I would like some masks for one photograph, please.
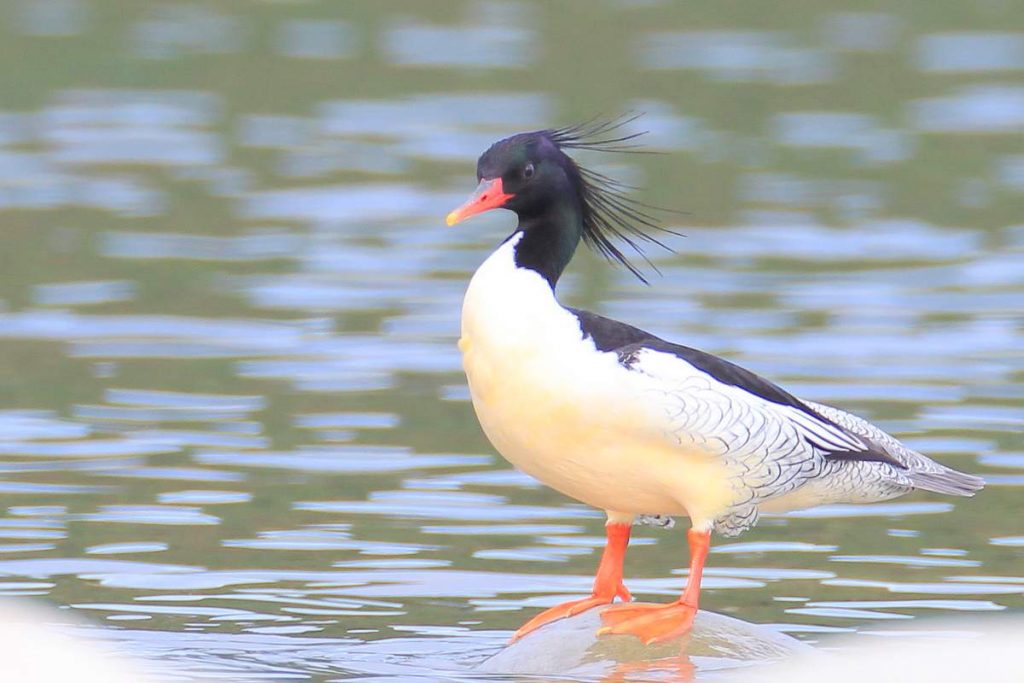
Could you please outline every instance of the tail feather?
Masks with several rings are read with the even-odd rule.
[[[942,471],[912,471],[905,474],[915,488],[943,494],[961,496],[972,496],[984,487],[985,481],[980,477],[943,467]]]

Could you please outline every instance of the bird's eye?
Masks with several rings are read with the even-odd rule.
[[[533,177],[535,172],[534,165],[531,163],[525,166],[522,173],[524,179],[529,179]]]

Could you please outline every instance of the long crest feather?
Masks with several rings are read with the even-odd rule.
[[[669,211],[631,198],[627,193],[635,188],[597,172],[582,167],[575,160],[571,160],[578,175],[583,211],[583,242],[610,261],[620,263],[642,282],[648,285],[648,280],[637,266],[633,264],[615,242],[621,242],[642,259],[656,272],[660,272],[645,254],[644,244],[653,244],[668,251],[673,251],[654,235],[658,233],[681,236],[678,232],[662,227],[654,214]],[[626,133],[623,129],[640,118],[643,114],[629,114],[614,118],[595,118],[576,125],[543,131],[545,135],[562,150],[579,150],[620,153],[650,153],[634,142],[648,131]]]

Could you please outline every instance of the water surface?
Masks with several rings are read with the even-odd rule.
[[[38,598],[80,616],[161,671],[242,680],[341,680],[352,676],[453,677],[500,648],[511,630],[541,608],[588,591],[602,540],[602,516],[514,472],[492,451],[473,418],[455,345],[461,296],[470,273],[511,227],[510,216],[493,215],[447,230],[441,218],[472,189],[475,158],[492,140],[520,130],[567,123],[604,112],[641,111],[652,155],[580,156],[588,164],[642,188],[640,199],[682,211],[664,218],[687,237],[670,241],[676,253],[652,252],[652,287],[581,252],[560,287],[563,299],[738,361],[807,398],[850,408],[951,466],[984,475],[992,485],[974,501],[921,495],[872,507],[835,506],[764,520],[754,532],[714,546],[706,577],[705,607],[818,644],[839,632],[887,632],[892,623],[1020,610],[1024,605],[1022,514],[1024,335],[1024,15],[1010,3],[972,7],[950,2],[866,12],[849,3],[697,8],[657,2],[271,3],[240,9],[228,3],[142,5],[115,0],[22,0],[0,13],[0,495],[0,595]],[[638,530],[627,563],[628,585],[638,598],[666,600],[685,583],[686,541],[678,528]]]

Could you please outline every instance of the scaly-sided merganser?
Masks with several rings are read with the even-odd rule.
[[[614,124],[601,123],[518,134],[495,143],[478,160],[476,193],[446,217],[449,226],[490,209],[505,208],[518,214],[518,227],[476,271],[465,295],[459,344],[476,415],[491,444],[512,464],[564,494],[607,512],[607,540],[590,597],[552,607],[523,625],[513,640],[549,622],[621,599],[627,602],[604,610],[601,633],[634,634],[647,643],[674,638],[690,629],[697,608],[702,573],[712,530],[730,537],[754,526],[761,511],[779,512],[829,503],[866,503],[891,499],[916,489],[969,497],[984,485],[980,478],[952,470],[916,452],[864,420],[837,409],[798,398],[774,384],[726,360],[657,337],[638,328],[593,313],[562,306],[555,297],[555,286],[581,240],[639,275],[613,242],[618,238],[634,248],[657,227],[644,206],[624,196],[622,185],[580,166],[565,153],[570,149],[622,150],[633,136],[617,134]],[[647,514],[689,517],[690,570],[682,598],[667,605],[632,603],[622,579],[624,557],[634,517]]]

